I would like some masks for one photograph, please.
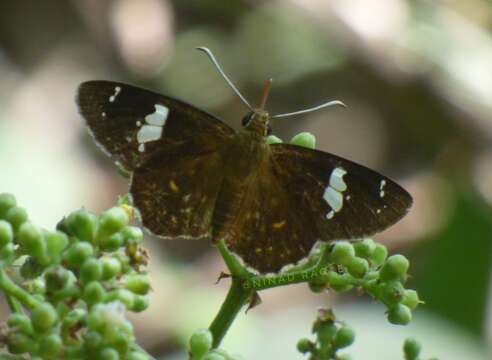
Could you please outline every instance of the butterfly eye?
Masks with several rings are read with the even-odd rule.
[[[243,127],[247,126],[249,124],[253,117],[254,113],[252,112],[249,113],[245,116],[243,117],[242,122],[241,121]]]

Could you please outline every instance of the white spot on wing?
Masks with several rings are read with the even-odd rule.
[[[332,171],[329,182],[330,187],[340,192],[346,191],[347,187],[347,186],[343,179],[343,176],[347,173],[344,169],[337,167]]]
[[[323,196],[324,199],[332,209],[336,212],[340,211],[343,205],[343,198],[342,194],[330,186],[326,188],[326,189]]]
[[[155,110],[153,113],[149,114],[145,117],[145,124],[142,125],[141,121],[137,121],[136,124],[140,128],[137,134],[137,140],[139,144],[138,150],[141,152],[145,151],[144,143],[155,141],[160,139],[162,135],[163,127],[167,119],[169,113],[169,109],[165,106],[158,104],[154,105]]]
[[[160,126],[164,126],[167,119],[169,113],[169,109],[168,108],[164,106],[159,104],[154,104],[155,109],[154,113],[147,115],[145,118],[146,123],[150,125]]]
[[[326,216],[327,219],[330,219],[334,217],[336,212],[339,212],[342,208],[344,199],[343,192],[347,190],[348,187],[343,178],[344,175],[348,173],[342,167],[336,167],[330,175],[329,184],[325,189],[323,196],[323,198],[327,203],[331,209]],[[350,195],[347,195],[345,199],[348,200],[350,199]]]
[[[384,197],[385,194],[384,187],[386,185],[386,181],[383,179],[382,181],[381,179],[380,185],[380,189],[379,187],[380,192],[379,195],[381,198]]]
[[[121,87],[117,86],[116,86],[114,90],[114,94],[109,97],[109,102],[114,102],[116,98],[121,91]]]

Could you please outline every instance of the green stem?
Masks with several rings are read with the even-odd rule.
[[[213,337],[213,348],[217,348],[241,309],[243,307],[254,291],[250,288],[244,286],[245,282],[233,276],[231,286],[224,302],[215,318],[209,328],[210,331]]]
[[[5,296],[9,307],[12,313],[21,313],[23,312],[21,304],[13,297],[10,295],[6,293]]]
[[[35,308],[39,303],[33,296],[13,282],[6,273],[4,269],[0,269],[0,288],[4,290],[7,295],[14,298],[28,308],[31,309]]]

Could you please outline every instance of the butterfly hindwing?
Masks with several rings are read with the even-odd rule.
[[[284,265],[294,263],[307,256],[311,248],[318,238],[318,234],[310,212],[301,212],[280,179],[281,174],[272,162],[270,157],[264,157],[251,167],[251,173],[246,177],[237,177],[231,173],[229,177],[224,178],[218,199],[213,221],[214,240],[225,239],[228,248],[240,256],[246,264],[262,273],[275,272],[281,269]],[[252,158],[251,154],[247,154],[246,159]]]
[[[136,170],[133,175],[130,190],[132,197],[133,203],[139,211],[142,218],[143,225],[154,234],[168,238],[195,238],[208,236],[217,194],[222,178],[223,159],[220,153],[216,151],[207,153],[197,152],[185,144],[171,152],[159,154],[148,161]]]
[[[132,171],[143,163],[157,152],[169,152],[175,147],[185,143],[206,152],[214,149],[225,140],[233,136],[234,132],[231,128],[211,115],[183,102],[153,92],[129,85],[110,81],[90,81],[81,84],[78,90],[77,101],[81,113],[86,120],[90,130],[98,143],[117,161],[127,170]]]

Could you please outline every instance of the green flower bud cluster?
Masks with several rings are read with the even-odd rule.
[[[316,340],[312,341],[307,338],[303,338],[298,341],[297,346],[298,351],[304,354],[310,354],[309,360],[320,360],[349,359],[348,355],[344,354],[338,354],[338,351],[349,346],[354,342],[355,334],[351,328],[341,323],[336,321],[334,314],[331,310],[322,309],[313,325],[312,331],[316,336]]]
[[[190,360],[242,360],[243,358],[238,355],[230,355],[225,351],[221,349],[212,349],[213,339],[211,332],[207,329],[197,329],[192,335],[189,342],[189,348]]]
[[[403,255],[395,255],[388,257],[387,249],[381,244],[376,243],[370,239],[365,239],[354,243],[343,241],[334,243],[329,250],[329,263],[322,273],[309,282],[310,288],[316,292],[329,288],[339,292],[349,291],[355,287],[363,290],[374,298],[384,303],[387,308],[387,318],[392,324],[406,325],[412,320],[412,312],[421,302],[416,291],[404,287],[410,262]]]
[[[6,193],[0,193],[0,267],[6,267],[12,264],[15,260],[17,256],[15,247],[14,238],[18,233],[20,228],[28,219],[26,211],[22,208],[17,206],[16,200],[13,195]]]
[[[8,317],[6,335],[0,340],[11,355],[21,355],[39,359],[55,359],[140,360],[149,359],[149,356],[138,350],[134,340],[133,327],[125,317],[125,311],[144,311],[149,305],[150,278],[143,269],[147,260],[141,246],[143,235],[141,229],[128,225],[132,215],[132,208],[125,204],[109,209],[98,216],[84,209],[73,212],[59,223],[56,231],[47,231],[28,221],[26,212],[16,205],[15,198],[9,194],[0,194],[0,288],[11,302],[13,313]]]

